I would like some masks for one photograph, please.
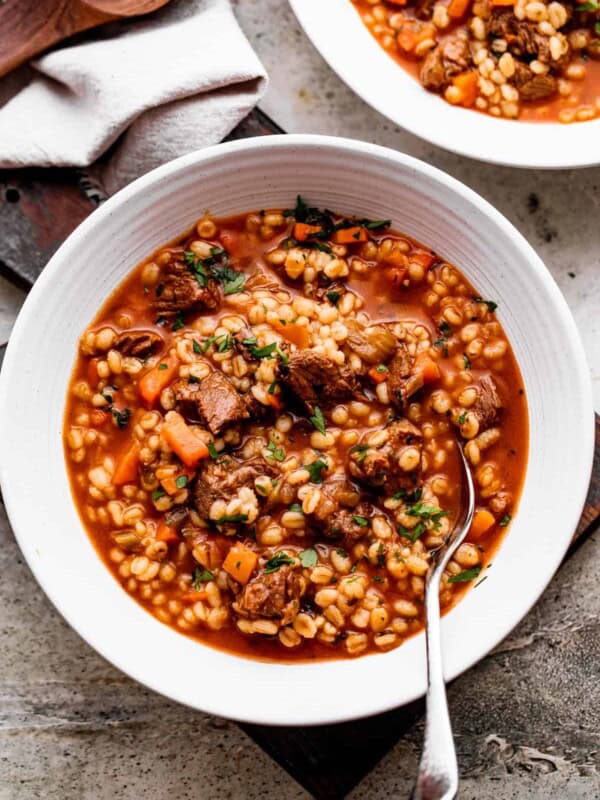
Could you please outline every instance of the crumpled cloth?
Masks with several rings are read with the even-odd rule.
[[[89,32],[84,41],[55,50],[33,62],[33,79],[0,109],[0,167],[59,166],[87,167],[116,143],[94,174],[109,195],[145,172],[177,156],[222,140],[253,108],[267,88],[267,73],[237,24],[228,0],[176,0],[154,14],[129,22],[112,24]]]

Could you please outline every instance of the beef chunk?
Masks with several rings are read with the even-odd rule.
[[[351,473],[360,481],[376,489],[383,489],[387,495],[392,495],[401,490],[410,491],[421,483],[422,461],[422,435],[419,429],[406,419],[401,419],[394,422],[387,428],[389,435],[387,442],[380,449],[370,448],[365,451],[358,449],[351,456],[349,467]],[[414,468],[407,472],[400,465],[400,460],[405,448],[410,447],[416,447],[419,453],[419,459]]]
[[[218,435],[224,427],[248,418],[249,413],[243,398],[237,391],[232,382],[219,370],[215,370],[198,383],[190,383],[184,380],[176,381],[172,387],[175,397],[177,410],[185,416],[189,421],[204,423],[214,435]]]
[[[327,407],[349,399],[358,391],[358,380],[352,371],[346,367],[340,366],[326,356],[311,350],[304,350],[290,354],[287,365],[280,364],[278,368],[278,376],[282,382],[288,396],[299,401],[309,413],[313,414],[316,406]]]
[[[162,348],[164,344],[162,337],[153,331],[145,330],[129,330],[120,334],[117,338],[114,347],[124,355],[144,359],[159,352]]]
[[[208,310],[214,310],[220,307],[221,301],[221,294],[218,283],[210,277],[206,282],[206,286],[201,286],[183,261],[173,260],[163,269],[160,295],[157,291],[154,307],[160,315],[173,315],[180,312]]]
[[[200,382],[198,408],[210,431],[215,435],[219,434],[225,426],[247,418],[248,414],[245,404],[233,384],[221,371],[215,370]]]
[[[252,488],[256,477],[262,474],[269,473],[270,469],[262,460],[256,459],[243,464],[233,459],[228,459],[216,462],[212,461],[204,463],[199,472],[193,487],[193,501],[198,514],[204,519],[209,519],[210,508],[215,500],[221,499],[228,502],[236,496],[239,489],[243,487]]]
[[[486,375],[481,377],[476,388],[478,393],[477,400],[469,410],[475,414],[479,423],[479,432],[482,432],[496,423],[502,408],[502,402],[500,398],[494,381],[491,376]]]
[[[472,62],[471,56],[467,40],[458,36],[446,38],[430,51],[424,60],[421,68],[420,79],[425,88],[431,91],[440,92],[448,86],[454,76],[468,69]]]
[[[406,346],[403,342],[399,342],[395,354],[388,365],[389,374],[388,379],[388,383],[391,401],[401,410],[410,396],[411,396],[423,386],[423,378],[421,373],[412,373],[414,358],[410,355]]]
[[[557,61],[553,61],[550,50],[549,38],[539,32],[536,24],[526,20],[517,20],[512,10],[494,10],[489,26],[489,36],[493,38],[502,38],[506,40],[510,52],[515,56],[528,61],[534,58],[556,67],[563,66],[568,62],[570,55],[568,51]],[[538,99],[536,96],[526,99]],[[522,67],[526,65],[521,62]]]
[[[351,510],[345,509],[341,509],[335,512],[328,517],[323,527],[323,534],[327,539],[342,540],[346,547],[351,548],[356,542],[370,534],[371,529],[369,524],[364,524],[364,520],[370,519],[374,509],[370,503],[362,502]]]
[[[433,10],[436,0],[417,0],[415,7],[415,16],[419,19],[424,20],[428,20],[432,18]]]
[[[551,74],[541,75],[537,75],[526,65],[520,62],[516,62],[516,68],[514,80],[515,85],[519,91],[521,99],[527,101],[539,100],[550,97],[556,93],[557,89],[557,81]]]
[[[284,626],[292,621],[299,611],[300,605],[300,598],[304,591],[304,581],[302,577],[288,566],[282,566],[277,571],[267,574],[261,573],[246,585],[234,604],[235,609],[239,615],[251,619],[262,618],[279,619]]]

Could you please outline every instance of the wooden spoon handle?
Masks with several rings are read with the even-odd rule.
[[[57,42],[78,32],[97,25],[115,16],[80,3],[75,0],[9,0],[0,5],[0,41],[4,44],[0,53],[0,77]]]

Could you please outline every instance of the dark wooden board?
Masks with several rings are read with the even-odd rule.
[[[337,800],[344,797],[363,778],[400,738],[409,733],[422,716],[423,702],[419,702],[366,719],[315,728],[272,727],[243,724],[242,729],[318,800]],[[26,290],[30,288],[49,258],[64,239],[96,206],[102,199],[81,173],[74,170],[24,170],[20,171],[0,171],[0,240],[4,245],[0,255],[0,274]],[[597,414],[594,471],[585,507],[567,558],[591,535],[600,522],[600,418]],[[270,119],[256,110],[228,138],[233,139],[282,132]]]

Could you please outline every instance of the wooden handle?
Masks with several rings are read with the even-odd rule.
[[[0,3],[0,40],[2,47],[0,54],[0,77],[63,39],[108,21],[134,16],[145,15],[165,5],[170,0],[6,0]]]
[[[71,0],[10,0],[0,6],[0,41],[4,42],[0,55],[0,77],[57,42],[77,32],[96,25],[110,17],[104,13]]]

